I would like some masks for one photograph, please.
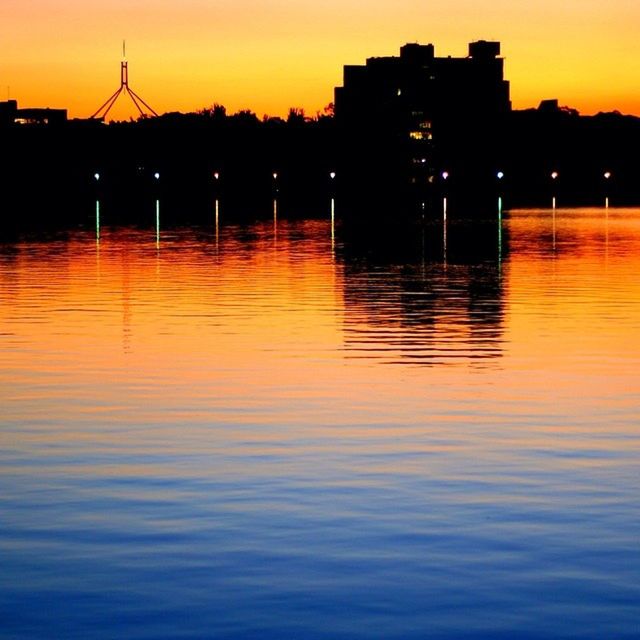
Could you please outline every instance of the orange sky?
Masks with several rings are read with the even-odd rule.
[[[5,100],[8,92],[24,106],[68,107],[71,116],[89,116],[118,87],[121,40],[126,37],[132,87],[158,111],[190,111],[219,101],[232,111],[248,107],[260,114],[284,115],[290,106],[302,107],[313,114],[332,100],[334,86],[341,83],[343,64],[362,64],[367,56],[396,54],[405,41],[433,42],[439,55],[465,56],[468,41],[481,38],[501,40],[515,108],[534,106],[543,98],[554,98],[585,113],[616,109],[640,115],[640,39],[636,36],[640,18],[640,3],[635,0],[497,0],[490,4],[467,0],[340,0],[139,0],[2,0],[0,7],[0,97]],[[133,115],[128,106],[112,112],[118,117]]]

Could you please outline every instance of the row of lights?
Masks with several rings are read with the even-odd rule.
[[[220,173],[216,171],[213,173],[213,177],[216,181],[220,179]],[[97,183],[101,178],[100,173],[96,172],[93,177]],[[156,180],[160,180],[160,172],[156,172],[152,175]],[[329,173],[329,176],[332,180],[336,178],[336,173],[333,171]],[[276,180],[278,179],[278,173],[274,172],[272,175],[273,179]]]
[[[220,173],[216,171],[216,172],[213,173],[213,177],[216,181],[220,179]],[[336,178],[336,173],[332,170],[329,174],[329,176],[332,180]],[[278,174],[279,173],[275,172],[272,175],[273,179],[276,180],[278,179]]]
[[[505,176],[504,171],[499,171],[495,174],[498,180],[502,180]],[[447,180],[450,176],[449,171],[443,171],[441,175],[443,180]],[[612,177],[612,173],[609,171],[605,171],[603,174],[604,179],[608,180]],[[550,175],[551,179],[555,180],[559,178],[559,172],[553,171]]]
[[[605,171],[603,174],[603,179],[608,180],[612,177],[612,173],[609,171]],[[550,177],[554,180],[558,179],[559,175],[558,171],[553,171],[550,175]]]
[[[100,173],[96,172],[95,174],[94,172],[94,178],[97,183],[99,181],[101,177]],[[161,179],[160,178],[160,174],[159,172],[155,172],[153,175],[153,177],[157,180]]]
[[[556,180],[559,178],[559,174],[556,170],[550,173],[551,180]],[[441,175],[442,179],[446,181],[450,177],[450,173],[447,171],[443,171]],[[505,176],[504,171],[499,171],[495,174],[498,180],[502,180]],[[612,173],[606,170],[603,174],[604,179],[608,180],[612,177]],[[220,173],[216,171],[213,173],[213,177],[216,181],[220,179]],[[336,176],[336,172],[331,171],[328,176],[333,180]],[[156,180],[160,179],[160,172],[156,172],[152,175]],[[101,175],[96,172],[94,175],[94,179],[99,182]],[[278,173],[274,172],[272,176],[274,180],[278,180]]]
[[[216,180],[220,180],[220,172],[214,172],[212,177]],[[95,181],[99,181],[101,177],[99,172],[95,172],[94,177]],[[156,172],[152,175],[156,180],[160,180],[160,172]],[[329,177],[333,180],[336,176],[336,173],[333,171],[329,173]],[[273,172],[272,176],[275,181],[278,177],[278,172]]]

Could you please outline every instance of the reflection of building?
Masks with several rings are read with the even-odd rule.
[[[0,102],[0,126],[8,126],[16,124],[58,125],[67,121],[67,110],[63,109],[39,108],[31,108],[19,109],[16,100],[9,100],[4,102]]]
[[[502,276],[502,259],[508,252],[508,240],[501,235],[501,224],[490,223],[450,225],[448,229],[436,224],[424,226],[420,235],[414,227],[387,227],[383,233],[369,232],[361,225],[342,229],[342,256],[344,263],[345,349],[357,357],[375,358],[387,362],[402,361],[425,365],[449,363],[467,366],[483,366],[503,355],[504,337],[504,286]]]
[[[357,151],[383,149],[382,158],[391,148],[393,161],[414,165],[413,176],[431,177],[440,169],[468,168],[472,164],[490,165],[495,156],[498,128],[510,110],[509,83],[503,78],[503,63],[498,42],[477,41],[470,44],[468,58],[435,57],[433,45],[407,44],[401,48],[399,57],[369,58],[363,66],[344,66],[344,85],[335,89],[335,113],[337,122],[351,139],[351,148]]]
[[[488,360],[501,357],[503,353],[504,330],[502,293],[499,271],[496,265],[471,266],[467,265],[446,266],[429,263],[424,269],[405,266],[390,269],[385,273],[364,270],[362,265],[349,265],[345,272],[345,304],[349,311],[345,316],[345,347],[348,351],[389,362],[408,360],[415,364],[447,363],[468,366],[480,366]]]

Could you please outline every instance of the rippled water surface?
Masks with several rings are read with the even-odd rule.
[[[249,224],[226,223],[223,212],[210,228],[167,230],[118,228],[25,237],[0,246],[0,635],[4,638],[275,638],[279,639],[456,638],[640,638],[640,209],[510,211],[500,225],[426,222],[403,233],[354,229],[330,220],[270,220]]]

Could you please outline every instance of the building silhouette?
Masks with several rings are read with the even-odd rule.
[[[19,108],[16,100],[9,100],[0,103],[0,126],[7,126],[24,124],[33,125],[59,125],[67,121],[67,109],[38,108]]]
[[[495,215],[497,201],[543,205],[552,201],[637,202],[640,167],[640,118],[615,112],[584,116],[554,99],[543,100],[538,108],[512,110],[500,44],[482,40],[470,43],[467,57],[436,57],[433,44],[410,43],[401,47],[399,56],[367,58],[365,64],[344,66],[344,84],[336,88],[333,113],[310,118],[293,108],[289,118],[259,118],[248,109],[229,115],[221,105],[191,113],[172,113],[107,124],[100,118],[68,119],[66,109],[19,108],[17,100],[0,101],[0,187],[8,200],[112,199],[128,216],[145,209],[139,203],[162,194],[164,217],[173,209],[183,217],[185,194],[208,207],[213,197],[241,203],[279,199],[282,212],[302,201],[321,203],[328,196],[338,199],[342,216],[369,221],[378,214],[383,220],[419,216],[480,218]],[[128,86],[126,73],[107,105]]]
[[[436,57],[433,44],[407,44],[400,48],[400,57],[369,57],[364,65],[345,65],[343,86],[335,88],[335,117],[343,138],[347,141],[345,148],[346,165],[363,167],[363,155],[367,158],[366,174],[386,181],[407,179],[415,184],[434,181],[443,175],[448,179],[479,177],[494,169],[499,162],[501,151],[501,134],[511,109],[509,82],[504,79],[504,60],[500,56],[500,43],[481,40],[470,43],[467,58]]]

